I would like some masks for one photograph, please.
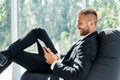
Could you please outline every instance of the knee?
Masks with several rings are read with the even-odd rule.
[[[36,28],[38,31],[39,32],[43,33],[46,32],[45,29],[41,28]]]
[[[36,35],[41,33],[45,33],[46,31],[42,28],[35,28],[30,31]]]

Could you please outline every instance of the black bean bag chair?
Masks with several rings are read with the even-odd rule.
[[[102,30],[99,34],[98,38],[99,46],[98,44],[99,48],[98,53],[96,57],[95,61],[94,61],[92,66],[90,72],[89,72],[86,80],[120,80],[120,31],[119,31],[115,29],[105,29],[107,30]],[[60,78],[51,74],[47,74],[33,73],[27,71],[22,75],[21,80],[60,80],[62,79],[58,79]]]
[[[120,80],[120,31],[112,29],[106,29],[108,30],[101,31],[98,38],[100,39],[98,39],[99,41],[99,50],[95,60],[93,64],[92,69],[91,69],[89,74],[87,78],[87,80]]]

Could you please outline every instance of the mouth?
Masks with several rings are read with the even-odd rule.
[[[82,30],[80,28],[79,31],[80,35],[82,32]]]
[[[80,33],[81,31],[83,30],[79,28]]]

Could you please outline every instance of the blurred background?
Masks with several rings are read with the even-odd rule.
[[[80,37],[75,25],[76,23],[76,14],[78,10],[87,7],[94,8],[97,12],[98,13],[98,17],[97,30],[99,31],[106,28],[118,28],[120,25],[120,0],[0,0],[0,50],[4,50],[5,49],[13,42],[19,38],[20,38],[23,36],[32,29],[38,27],[44,28],[48,33],[53,42],[59,53],[64,54],[70,47],[75,42],[80,39]],[[20,76],[24,73],[25,69],[14,63],[13,63],[1,74],[0,75],[0,80],[20,80]],[[34,45],[27,49],[25,50],[29,51],[33,51],[37,53],[36,43]]]

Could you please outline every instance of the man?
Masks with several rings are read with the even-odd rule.
[[[78,12],[77,17],[77,27],[79,30],[82,37],[81,40],[80,40],[73,45],[64,58],[62,62],[60,62],[60,57],[56,54],[57,52],[49,38],[44,30],[39,28],[38,29],[34,29],[25,36],[24,38],[20,39],[9,46],[8,50],[3,51],[2,50],[0,55],[1,59],[1,66],[0,71],[2,72],[12,61],[14,61],[25,68],[29,71],[33,72],[46,73],[50,73],[54,75],[56,75],[64,79],[65,80],[85,80],[86,77],[90,69],[92,61],[93,61],[96,55],[97,51],[97,36],[98,34],[96,30],[97,19],[97,15],[96,11],[92,9],[87,8]],[[39,39],[43,41],[46,45],[49,48],[41,47],[41,45],[38,45],[39,50],[39,54],[30,54],[27,52],[23,51],[23,50],[31,45],[35,42],[37,41],[38,43],[37,39]],[[11,59],[11,62],[10,61]]]

